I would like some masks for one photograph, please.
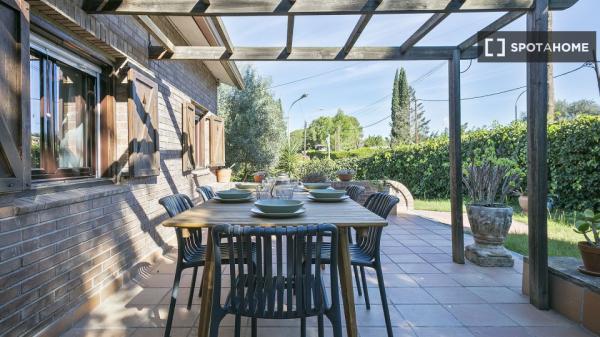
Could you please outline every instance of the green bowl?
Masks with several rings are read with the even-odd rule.
[[[259,210],[265,213],[293,213],[299,210],[303,206],[303,202],[298,200],[272,199],[265,199],[263,200],[257,200],[254,204]]]
[[[217,191],[216,194],[217,196],[222,199],[241,199],[248,198],[252,193],[253,192],[243,190],[235,189],[229,189],[231,190]]]
[[[259,183],[243,182],[239,183],[237,183],[235,184],[236,188],[243,190],[255,190]]]
[[[346,191],[344,190],[328,189],[315,189],[308,192],[315,198],[320,199],[338,199],[346,195]]]
[[[329,188],[331,184],[329,183],[303,183],[303,184],[305,188],[310,190],[323,189]]]

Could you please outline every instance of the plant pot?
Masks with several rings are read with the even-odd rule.
[[[230,182],[231,178],[232,170],[228,168],[221,168],[216,171],[217,181],[220,182]]]
[[[526,195],[520,195],[518,199],[519,205],[525,215],[526,214],[528,213],[528,196]]]
[[[578,247],[580,251],[585,269],[591,272],[600,274],[600,248],[592,246],[587,242],[583,241],[578,243]]]
[[[255,174],[253,177],[254,182],[257,183],[262,183],[263,179],[264,181],[265,175],[263,174]]]
[[[513,208],[500,205],[485,206],[483,205],[468,205],[467,210],[468,217],[475,244],[467,246],[465,250],[466,256],[470,261],[481,266],[498,267],[512,267],[514,263],[512,256],[503,246],[512,222]]]
[[[352,174],[338,174],[338,179],[341,181],[348,182],[346,181],[351,181],[354,175]]]

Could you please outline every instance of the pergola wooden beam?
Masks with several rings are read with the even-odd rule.
[[[527,153],[528,223],[529,285],[530,303],[540,309],[549,309],[548,258],[547,218],[548,175],[547,152],[547,135],[548,91],[548,66],[547,62],[530,62],[526,63],[527,75]],[[548,0],[536,0],[536,7],[527,14],[527,31],[548,31]]]
[[[364,14],[360,16],[360,17],[347,40],[342,49],[344,55],[348,54],[360,36],[360,35],[369,22],[373,15],[371,14]]]
[[[516,20],[525,14],[525,12],[510,12],[505,14],[481,30],[481,32],[486,32],[479,35],[477,32],[468,38],[458,46],[461,51],[465,50],[478,43],[482,39],[484,39],[490,35]]]
[[[153,0],[84,0],[83,7],[88,13],[98,13],[128,15],[190,15],[199,16],[203,15],[216,16],[277,15],[339,15],[425,13],[489,12],[500,11],[526,11],[532,8],[535,0],[472,0],[464,2],[460,0],[413,0],[409,1],[387,0],[338,0],[334,1],[314,0],[303,0],[298,2],[287,0],[256,0],[252,1],[212,0],[208,4],[201,0],[181,0],[175,1]],[[554,10],[563,10],[573,5],[578,0],[550,0],[549,9]]]
[[[288,17],[287,24],[287,28],[286,47],[286,51],[288,54],[291,53],[292,49],[293,40],[294,22],[295,20],[293,15],[289,15]]]
[[[145,27],[148,32],[155,38],[170,52],[174,51],[175,46],[174,44],[158,26],[153,22],[151,18],[145,15],[141,15],[137,18]]]
[[[289,54],[284,47],[234,47],[232,53],[228,53],[225,47],[175,46],[171,52],[161,47],[149,47],[149,55],[150,59],[191,60],[213,61],[218,60],[246,61],[336,61],[379,60],[447,60],[452,58],[455,47],[414,47],[402,54],[399,47],[354,47],[347,54],[343,54],[341,49],[337,47],[294,47]],[[477,58],[477,48],[472,48],[461,53],[461,59]]]
[[[231,53],[233,49],[233,46],[228,35],[225,27],[220,17],[212,17],[211,20],[224,47],[226,48],[226,52]]]
[[[421,26],[401,45],[400,49],[403,54],[417,43],[423,38],[449,15],[449,13],[435,13]]]

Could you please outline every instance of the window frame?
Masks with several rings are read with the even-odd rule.
[[[58,168],[53,172],[48,172],[47,169],[54,169],[54,166],[50,167],[44,167],[44,156],[47,162],[54,161],[57,159],[51,149],[40,146],[40,168],[31,168],[31,177],[33,182],[40,182],[52,180],[72,179],[81,178],[93,178],[98,177],[98,169],[100,166],[101,140],[100,120],[101,110],[101,81],[102,71],[100,67],[76,55],[72,52],[64,49],[32,33],[30,36],[30,46],[29,55],[36,55],[42,60],[51,60],[52,63],[61,63],[80,71],[91,78],[94,84],[95,90],[94,89],[95,102],[85,102],[89,110],[93,104],[94,116],[87,116],[91,119],[87,122],[89,125],[87,139],[89,144],[86,144],[86,151],[89,158],[89,167],[73,168]],[[42,88],[46,86],[48,82],[47,76],[43,76],[44,67],[40,67],[40,80]],[[40,115],[46,112],[47,106],[42,96],[40,103]],[[55,122],[53,114],[50,121]],[[44,143],[40,136],[40,144]],[[31,120],[31,113],[29,117]]]

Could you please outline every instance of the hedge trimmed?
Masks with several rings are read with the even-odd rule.
[[[577,210],[600,207],[600,116],[583,116],[573,120],[550,125],[548,130],[549,146],[548,150],[549,160],[549,181],[550,193],[557,197],[557,207],[569,210]],[[402,145],[392,150],[377,151],[368,157],[336,156],[344,159],[336,161],[336,168],[354,168],[357,172],[357,179],[391,179],[404,183],[416,198],[449,198],[449,168],[448,137],[441,136],[413,145]],[[474,157],[480,159],[490,157],[511,159],[522,170],[522,176],[526,177],[527,148],[526,126],[524,122],[515,122],[507,126],[499,126],[467,132],[462,136],[463,166],[468,165]],[[526,191],[526,179],[522,179],[521,188]]]

